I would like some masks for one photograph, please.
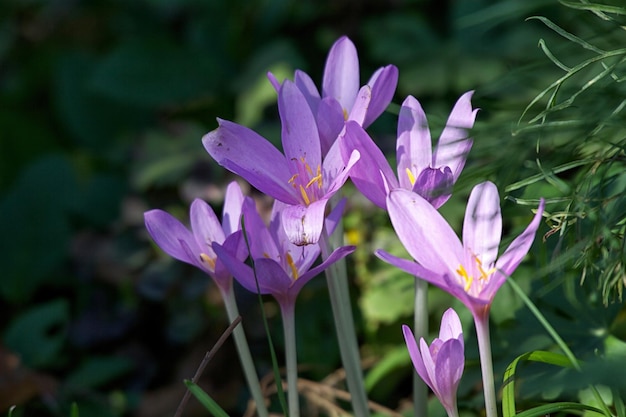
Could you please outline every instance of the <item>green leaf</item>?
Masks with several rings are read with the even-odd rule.
[[[51,274],[64,260],[70,237],[70,228],[66,214],[78,195],[74,172],[66,158],[56,155],[50,155],[35,161],[24,170],[15,185],[0,203],[0,245],[3,249],[0,253],[0,263],[3,269],[3,278],[0,282],[0,293],[13,302],[25,301],[46,280],[51,278]]]
[[[520,413],[511,415],[517,417],[535,417],[544,416],[567,411],[590,411],[602,413],[602,411],[594,407],[583,404],[572,402],[557,402],[538,406]],[[506,413],[504,417],[509,417]]]
[[[147,134],[140,158],[134,167],[131,176],[131,184],[141,190],[157,186],[176,186],[184,180],[194,165],[203,160],[210,160],[209,156],[202,148],[200,139],[207,129],[194,124],[189,124],[184,126],[182,133],[176,137],[160,132],[151,132]]]
[[[189,380],[184,380],[185,383],[189,390],[204,407],[213,415],[217,417],[229,417],[227,413],[205,392],[198,385],[193,382]]]
[[[110,53],[96,69],[90,83],[92,88],[104,96],[135,105],[149,107],[160,107],[168,105],[175,105],[212,95],[218,81],[212,76],[217,70],[210,53],[194,51],[175,44],[168,40],[154,39],[141,39],[135,41],[124,43]]]
[[[118,356],[109,356],[107,357],[91,357],[86,360],[71,374],[66,378],[66,384],[76,386],[81,389],[92,388],[96,388],[113,380],[121,376],[130,371],[133,367],[133,363],[129,358]]]
[[[8,348],[20,355],[21,359],[26,366],[37,368],[53,365],[65,342],[69,320],[69,308],[66,300],[58,299],[35,307],[19,316],[11,322],[4,335],[4,342]]]
[[[88,221],[97,226],[104,227],[112,222],[119,217],[122,199],[127,188],[127,186],[123,178],[115,175],[103,174],[99,173],[90,178],[82,191],[81,196],[76,203],[75,209]]]
[[[519,356],[509,364],[504,374],[502,400],[503,416],[510,417],[516,415],[515,398],[515,375],[518,364],[522,361],[531,361],[544,363],[566,368],[572,367],[572,364],[567,356],[551,352],[543,351],[532,351]]]
[[[410,363],[410,358],[408,350],[403,343],[401,346],[397,347],[390,351],[385,353],[384,357],[373,367],[369,371],[365,379],[365,386],[367,391],[369,392],[381,381],[385,379],[385,377],[393,371]]]
[[[140,126],[149,120],[148,113],[126,103],[121,103],[117,100],[113,100],[107,95],[93,89],[90,85],[90,79],[97,67],[97,62],[96,58],[83,53],[70,52],[60,58],[55,69],[53,83],[53,97],[55,110],[68,132],[70,137],[78,145],[93,150],[110,149],[112,141],[130,128]]]

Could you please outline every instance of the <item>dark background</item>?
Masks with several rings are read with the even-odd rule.
[[[362,85],[379,65],[396,64],[401,75],[393,106],[369,130],[393,161],[397,107],[409,93],[421,100],[436,139],[454,102],[465,90],[476,90],[473,105],[481,108],[474,133],[475,145],[453,199],[441,210],[459,227],[468,192],[475,183],[489,179],[500,186],[507,236],[514,236],[527,223],[539,197],[549,197],[548,216],[529,260],[515,277],[578,354],[592,360],[607,351],[623,352],[624,310],[620,307],[624,273],[624,119],[622,115],[624,69],[619,56],[600,61],[616,69],[579,94],[561,110],[541,114],[549,94],[523,113],[536,95],[595,53],[530,16],[543,16],[607,52],[624,46],[624,35],[617,21],[547,0],[372,1],[60,0],[6,0],[0,6],[0,372],[0,413],[17,404],[14,415],[68,415],[74,402],[83,416],[172,416],[184,391],[182,380],[191,377],[202,357],[228,325],[218,292],[204,274],[170,259],[153,245],[143,226],[143,211],[161,207],[186,222],[189,201],[203,197],[219,212],[225,184],[235,178],[212,162],[200,143],[201,136],[216,127],[216,116],[245,124],[279,144],[274,92],[264,75],[270,69],[283,79],[298,68],[307,71],[319,85],[328,48],[342,35],[348,35],[358,47]],[[411,278],[382,264],[370,255],[375,248],[399,249],[384,213],[372,207],[348,187],[346,191],[352,198],[345,221],[348,239],[360,247],[350,260],[355,308],[364,357],[380,365],[368,378],[371,398],[393,409],[404,409],[410,394],[410,368],[398,324],[411,322]],[[319,382],[340,366],[323,280],[312,281],[301,295],[297,312],[299,355],[306,377]],[[506,285],[492,308],[497,387],[505,366],[519,354],[555,344]],[[200,385],[235,416],[244,412],[248,395],[230,341],[209,365]],[[443,310],[453,304],[465,324],[468,362],[459,397],[460,409],[477,414],[482,407],[475,337],[467,311],[447,296],[432,289],[431,328],[436,330]],[[238,290],[244,322],[261,375],[269,374],[271,366],[256,297]],[[603,70],[596,61],[564,82],[552,105],[565,101]],[[584,380],[574,383],[560,378],[550,386],[557,397],[580,399]],[[532,403],[546,399],[532,372],[520,396]],[[268,298],[264,304],[280,354],[281,327],[275,304]],[[206,415],[193,400],[186,415]],[[552,59],[538,46],[541,38],[556,59]],[[579,164],[567,169],[555,169],[573,161]],[[603,377],[590,371],[587,379]]]

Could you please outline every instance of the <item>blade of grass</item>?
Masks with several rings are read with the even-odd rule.
[[[583,69],[592,64],[615,56],[621,56],[626,55],[626,48],[618,49],[617,50],[609,51],[604,54],[595,56],[584,61],[574,67],[567,73],[555,81],[538,94],[527,106],[520,117],[518,122],[520,125],[522,120],[531,108],[536,104],[549,92],[554,89],[557,88],[567,80]],[[543,117],[546,111],[534,117],[529,123],[532,123]],[[602,76],[606,75],[604,70],[601,74]],[[584,90],[589,87],[583,86]]]
[[[195,383],[189,380],[184,380],[185,383],[188,389],[196,398],[213,416],[218,417],[229,417],[229,415],[205,392]]]
[[[559,0],[560,3],[566,6],[574,9],[590,11],[596,13],[600,12],[609,13],[620,15],[626,15],[626,9],[621,6],[615,6],[593,3],[587,3],[585,4],[562,0]]]
[[[559,26],[554,23],[549,19],[542,16],[532,16],[526,20],[539,20],[552,30],[566,39],[571,41],[580,45],[584,48],[600,54],[606,53],[607,52],[591,44],[571,33],[563,29]]]
[[[588,158],[589,159],[584,159],[570,162],[560,165],[549,170],[551,174],[555,175],[575,168],[593,163],[596,160]],[[544,179],[546,174],[542,172],[534,175],[525,179],[509,185],[505,188],[505,192],[509,193],[510,192],[524,187]]]

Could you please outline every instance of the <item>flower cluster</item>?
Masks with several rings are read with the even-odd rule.
[[[400,259],[382,250],[375,251],[379,258],[454,295],[471,310],[478,332],[488,417],[494,416],[495,394],[489,354],[482,354],[489,342],[488,315],[495,293],[528,252],[540,223],[544,205],[543,200],[526,230],[498,257],[502,228],[499,194],[493,182],[477,184],[469,196],[461,240],[437,209],[448,200],[464,166],[474,140],[469,136],[478,111],[471,103],[473,91],[465,92],[455,104],[433,152],[427,119],[419,101],[410,95],[403,102],[398,116],[396,149],[397,175],[366,130],[393,100],[399,72],[393,64],[377,69],[365,85],[360,86],[358,56],[353,43],[344,36],[334,43],[328,55],[320,91],[307,73],[296,71],[292,80],[279,80],[271,73],[267,75],[276,92],[281,128],[282,151],[253,130],[234,122],[218,119],[218,128],[204,135],[201,143],[218,164],[247,180],[252,186],[275,199],[269,225],[262,219],[252,198],[244,196],[235,182],[228,187],[222,225],[208,205],[196,199],[191,206],[191,232],[167,213],[155,209],[145,214],[146,227],[157,244],[169,255],[200,268],[215,280],[227,300],[232,300],[232,276],[247,290],[275,297],[283,314],[290,416],[299,416],[294,316],[297,295],[307,282],[325,269],[341,352],[355,415],[369,416],[345,277],[336,263],[356,249],[351,246],[332,247],[329,239],[341,219],[344,202],[334,197],[348,178],[374,204],[387,211],[397,235],[413,259]],[[443,316],[439,336],[429,347],[422,336],[413,334],[408,326],[402,328],[414,369],[439,399],[450,416],[457,416],[456,392],[464,367],[464,345],[461,321],[451,308]],[[267,416],[254,367],[245,370],[260,415]],[[237,340],[240,355],[249,355],[245,340]],[[231,312],[237,310],[227,301]]]

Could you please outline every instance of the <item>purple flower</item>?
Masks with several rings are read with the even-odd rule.
[[[296,85],[304,95],[316,119],[321,140],[322,154],[326,154],[333,144],[343,128],[345,120],[355,120],[361,125],[366,128],[378,118],[391,102],[397,85],[398,77],[398,69],[392,65],[379,68],[368,81],[367,85],[360,88],[359,63],[356,47],[348,37],[343,36],[334,43],[329,52],[324,71],[321,96],[315,84],[308,74],[299,70],[295,72],[294,81]],[[270,72],[268,76],[277,91],[281,85]]]
[[[282,127],[282,142],[284,155],[269,142],[253,131],[243,126],[224,120],[218,120],[219,128],[203,136],[203,144],[210,155],[221,165],[244,178],[259,190],[287,204],[282,213],[282,221],[290,241],[298,245],[305,245],[317,242],[321,234],[327,202],[346,180],[350,170],[359,157],[358,151],[351,152],[345,164],[338,146],[332,146],[327,155],[323,158],[320,145],[320,139],[316,122],[304,96],[292,81],[285,81],[280,88],[278,95],[278,104]]]
[[[455,311],[451,308],[444,313],[441,322],[441,326],[438,338],[434,339],[429,348],[424,338],[420,338],[419,348],[411,329],[404,324],[402,328],[406,344],[415,369],[424,382],[430,387],[446,410],[449,417],[458,416],[456,395],[458,386],[464,369],[464,344],[462,328],[459,318]]]
[[[353,149],[358,149],[361,154],[360,160],[351,172],[350,177],[357,188],[375,204],[382,208],[386,208],[386,197],[389,190],[400,188],[416,192],[427,200],[436,208],[441,207],[450,197],[453,184],[457,181],[464,166],[466,158],[473,142],[467,133],[473,126],[478,109],[472,109],[471,102],[472,90],[460,97],[451,112],[434,152],[432,151],[431,138],[425,114],[418,101],[410,95],[404,102],[399,115],[396,150],[397,154],[397,179],[382,152],[364,130],[356,124],[347,124],[346,133],[341,139],[344,157]]]
[[[288,207],[279,201],[275,201],[269,227],[265,225],[257,211],[254,201],[247,197],[243,205],[242,214],[250,253],[255,270],[216,242],[213,246],[215,251],[239,283],[251,292],[257,293],[257,281],[260,294],[272,294],[283,308],[292,308],[299,292],[305,284],[333,263],[344,257],[355,250],[355,246],[346,246],[338,248],[322,263],[312,268],[311,267],[320,255],[319,245],[298,246],[290,242],[282,224],[280,212]],[[335,216],[340,216],[343,204],[329,216],[329,228],[334,229]]]
[[[211,207],[205,202],[197,198],[191,203],[190,213],[191,231],[171,215],[164,211],[156,209],[148,211],[144,214],[145,224],[148,231],[157,245],[165,252],[174,258],[197,267],[205,272],[213,278],[222,291],[228,291],[232,282],[232,276],[211,247],[213,242],[219,243],[240,258],[245,258],[245,247],[240,228],[241,207],[244,199],[240,187],[236,182],[232,182],[227,188],[224,206],[223,219],[221,225]]]
[[[501,237],[502,225],[499,197],[496,186],[490,182],[485,182],[474,187],[469,198],[463,228],[463,241],[461,242],[452,228],[435,208],[425,199],[413,192],[402,189],[392,190],[387,198],[387,206],[393,226],[401,242],[416,262],[398,258],[378,249],[376,253],[381,259],[433,284],[450,293],[464,303],[472,312],[475,318],[486,316],[497,291],[509,275],[511,275],[529,251],[540,223],[544,207],[543,198],[533,219],[524,232],[513,241],[501,256],[497,257]]]

